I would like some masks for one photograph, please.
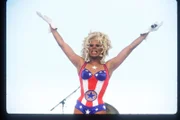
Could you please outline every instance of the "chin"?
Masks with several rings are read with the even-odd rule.
[[[103,58],[98,55],[94,56],[96,55],[91,55],[90,58],[96,59]]]
[[[92,58],[98,58],[100,56],[89,56]]]

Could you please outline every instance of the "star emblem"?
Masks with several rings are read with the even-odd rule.
[[[89,77],[90,76],[93,74],[89,73]]]
[[[99,74],[95,74],[96,78],[98,75]]]
[[[88,101],[94,101],[97,97],[97,93],[95,91],[91,90],[90,90],[86,92],[85,95],[85,99]]]
[[[86,114],[89,114],[91,112],[88,110],[86,110]]]
[[[79,108],[82,109],[82,105],[80,105]]]
[[[97,111],[98,111],[98,108],[94,109]]]
[[[95,95],[92,94],[94,93],[90,92],[91,93],[87,94],[89,99],[90,97],[92,100]]]
[[[103,108],[106,109],[105,105],[103,105]]]
[[[92,67],[93,69],[97,69],[97,67],[95,66]]]

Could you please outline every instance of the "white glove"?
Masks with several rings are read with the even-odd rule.
[[[49,17],[45,15],[43,15],[39,12],[38,11],[36,12],[39,17],[40,17],[45,21],[52,27],[50,28],[56,29],[57,29],[57,28]]]
[[[163,22],[162,21],[160,22],[156,22],[150,26],[147,30],[146,30],[140,35],[148,33],[155,31],[157,31],[158,30],[161,25],[162,27]]]

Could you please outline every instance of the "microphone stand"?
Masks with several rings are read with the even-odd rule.
[[[62,111],[64,115],[64,107],[66,99],[72,95],[74,93],[81,87],[79,85],[79,87],[65,98],[61,101],[54,107],[49,111],[51,111],[56,108],[59,104],[62,104]]]

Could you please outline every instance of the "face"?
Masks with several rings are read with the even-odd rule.
[[[103,49],[101,44],[100,44],[98,40],[95,39],[91,40],[91,41],[89,45],[89,49],[88,47],[89,51],[90,58],[91,57],[99,57],[100,56]]]

